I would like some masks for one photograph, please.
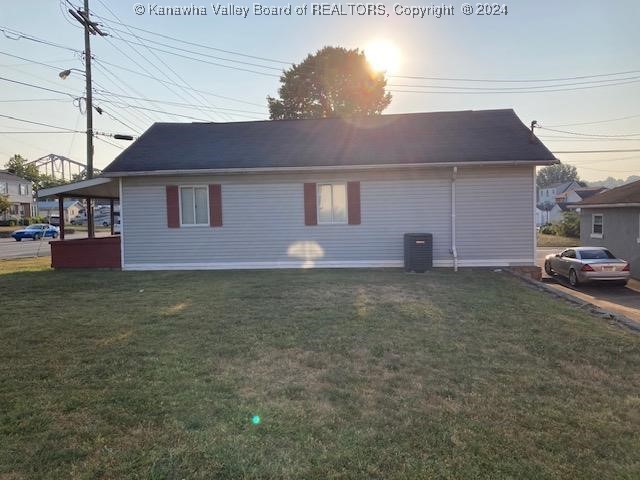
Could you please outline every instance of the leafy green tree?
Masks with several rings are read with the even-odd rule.
[[[10,209],[11,204],[7,195],[0,195],[0,214],[4,214],[6,212]]]
[[[34,164],[26,164],[27,159],[18,154],[14,154],[9,160],[6,164],[5,167],[8,171],[20,177],[31,181],[35,183],[40,179],[40,174],[37,168]]]
[[[578,214],[574,211],[568,211],[563,213],[563,218],[559,225],[557,226],[557,230],[560,235],[568,237],[579,238],[580,236],[580,218]]]
[[[584,184],[580,180],[575,166],[559,163],[561,164],[550,165],[539,170],[537,176],[536,180],[538,188],[545,188],[557,183],[562,183],[571,181],[575,181],[581,184]]]
[[[340,117],[358,115],[378,115],[391,103],[391,95],[385,91],[386,81],[384,73],[374,71],[369,64],[363,52],[358,49],[348,50],[341,47],[325,47],[315,53],[308,55],[302,63],[293,66],[284,72],[280,79],[281,85],[278,91],[280,98],[267,97],[271,120]]]

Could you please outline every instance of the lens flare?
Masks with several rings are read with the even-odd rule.
[[[261,417],[258,415],[254,415],[251,419],[252,424],[257,425],[261,423]]]

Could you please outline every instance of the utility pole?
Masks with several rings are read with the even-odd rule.
[[[87,117],[86,136],[86,175],[88,179],[93,178],[93,155],[94,151],[93,142],[93,114],[91,60],[90,35],[97,35],[106,36],[107,34],[101,31],[96,23],[90,20],[89,9],[89,0],[84,0],[84,10],[77,10],[69,9],[70,14],[84,27],[84,40],[85,48],[84,52],[86,87],[86,113]],[[94,229],[92,199],[87,198],[87,220],[88,236],[94,238]]]

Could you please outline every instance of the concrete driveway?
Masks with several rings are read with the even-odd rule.
[[[43,239],[42,241],[24,240],[17,242],[12,238],[0,238],[0,259],[6,259],[41,256],[51,256],[51,251],[49,242],[54,240],[50,238]],[[80,233],[69,234],[64,237],[67,239],[87,238],[86,232]],[[96,232],[96,236],[108,236],[109,232]]]
[[[631,279],[626,287],[600,285],[602,284],[580,286],[577,289],[570,286],[567,279],[556,275],[551,278],[544,272],[544,259],[546,255],[561,252],[563,248],[540,247],[537,252],[537,263],[543,270],[542,274],[544,279],[541,280],[551,287],[558,290],[572,295],[607,310],[624,315],[640,324],[640,282],[636,280]]]

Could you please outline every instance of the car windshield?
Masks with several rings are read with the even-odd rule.
[[[44,228],[46,226],[42,224],[33,224],[35,225],[31,225],[26,228],[28,230],[40,230]]]
[[[616,258],[612,253],[605,249],[594,249],[590,250],[581,250],[580,255],[582,259],[614,259]]]

